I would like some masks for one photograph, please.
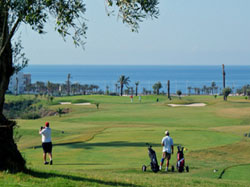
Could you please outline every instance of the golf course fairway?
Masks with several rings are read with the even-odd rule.
[[[136,96],[131,104],[129,96],[117,96],[89,95],[82,96],[55,97],[52,103],[46,103],[46,99],[38,98],[50,109],[55,111],[59,108],[68,108],[70,112],[61,116],[55,115],[33,120],[16,119],[19,128],[15,129],[21,137],[17,142],[18,147],[26,161],[26,165],[29,170],[25,173],[10,174],[8,171],[0,173],[0,186],[141,186],[249,186],[250,182],[249,174],[250,170],[250,138],[243,135],[250,132],[250,101],[240,96],[229,97],[227,102],[220,95],[216,99],[212,96],[185,96],[180,99],[174,96],[171,101],[165,96],[142,96],[141,103]],[[153,174],[149,165],[146,172],[141,171],[141,166],[150,164],[146,143],[150,143],[155,151],[159,162],[162,155],[161,141],[167,129],[174,141],[174,152],[169,164],[176,166],[176,154],[178,145],[184,146],[185,161],[191,170],[187,173],[170,172],[161,171]],[[42,157],[41,136],[37,133],[47,120],[52,130],[53,154],[53,165],[44,165]],[[193,103],[204,103],[204,106],[188,107],[184,106],[172,107],[168,104],[191,104]],[[35,98],[31,95],[13,97],[7,95],[6,102],[16,99]],[[60,102],[69,102],[73,104],[60,105]],[[74,106],[74,103],[92,103],[84,105],[80,104]],[[95,106],[99,102],[99,109]],[[155,102],[158,97],[159,102]]]

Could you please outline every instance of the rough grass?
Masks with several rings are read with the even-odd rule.
[[[164,186],[168,185],[173,186],[248,186],[250,180],[245,173],[249,170],[250,140],[242,135],[250,131],[248,111],[250,107],[250,102],[241,97],[229,97],[228,102],[224,102],[221,97],[205,96],[189,96],[180,98],[174,98],[170,101],[164,96],[143,96],[141,104],[136,96],[132,104],[129,97],[107,96],[76,96],[55,98],[53,102],[70,102],[87,101],[93,103],[100,102],[100,109],[96,109],[95,105],[83,106],[66,105],[73,111],[60,117],[52,116],[37,120],[18,120],[19,133],[23,135],[18,145],[27,161],[27,167],[32,170],[27,173],[10,174],[6,173],[0,173],[0,186],[32,185],[41,186]],[[190,173],[168,173],[160,172],[156,174],[152,173],[150,169],[144,174],[141,170],[141,165],[150,163],[145,142],[151,143],[157,154],[159,161],[161,157],[161,148],[160,143],[165,130],[169,130],[175,144],[175,153],[172,157],[170,164],[176,165],[176,145],[182,145],[187,149],[185,153],[186,163],[190,168]],[[38,134],[38,130],[45,121],[50,121],[52,129],[54,166],[43,166],[42,161],[42,150],[40,144],[41,138]],[[206,107],[168,107],[168,103],[199,103],[207,103]],[[60,105],[51,105],[50,108],[62,107]],[[159,98],[160,102],[156,104],[156,98]],[[18,99],[12,96],[7,99]],[[223,171],[222,179],[218,179]]]

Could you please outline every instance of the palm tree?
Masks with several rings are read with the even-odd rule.
[[[51,94],[52,90],[52,85],[50,81],[48,81],[47,84],[47,89],[48,95],[52,95],[52,92]]]
[[[136,83],[135,81],[136,88],[136,92],[135,94],[137,97],[138,93],[138,89],[139,81],[138,81]]]
[[[68,74],[66,84],[67,82],[67,94],[69,97],[70,93],[70,82],[71,74]]]
[[[109,86],[107,84],[106,89],[106,95],[109,95]]]
[[[167,87],[168,99],[171,100],[170,91],[170,80],[168,80],[167,85]]]
[[[188,95],[192,95],[191,94],[192,87],[190,86],[186,88],[188,89]]]
[[[124,84],[127,88],[128,86],[130,81],[128,76],[127,78],[125,75],[121,75],[118,81],[118,82],[120,85],[120,94],[122,97],[123,94],[123,92]]]
[[[118,94],[118,85],[119,84],[115,83],[115,92],[117,96]]]
[[[214,94],[215,86],[216,88],[216,83],[213,81],[211,84],[211,89],[212,87],[211,92],[212,90],[212,96]]]
[[[159,91],[162,87],[162,85],[160,81],[156,83],[153,85],[154,94],[155,92],[158,96],[159,95]]]

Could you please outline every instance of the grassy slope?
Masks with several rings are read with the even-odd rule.
[[[229,98],[229,102],[223,102],[221,97],[215,99],[210,96],[190,96],[179,99],[175,98],[171,101],[166,100],[166,97],[159,96],[160,102],[156,103],[156,96],[142,97],[142,103],[135,97],[131,104],[129,97],[99,96],[76,96],[72,97],[55,98],[51,107],[55,109],[59,107],[71,108],[72,112],[61,117],[56,116],[35,120],[18,120],[19,132],[24,137],[17,143],[27,161],[27,166],[35,171],[29,174],[13,174],[0,173],[0,185],[45,185],[44,180],[51,186],[73,186],[77,185],[86,186],[129,186],[133,185],[144,186],[157,186],[167,184],[174,186],[226,186],[246,186],[250,183],[246,173],[250,171],[250,167],[248,159],[250,154],[250,139],[242,137],[244,133],[249,132],[250,126],[250,102],[240,97]],[[181,144],[188,149],[185,153],[186,162],[190,167],[190,173],[162,173],[155,174],[150,171],[145,173],[140,172],[141,165],[149,163],[145,142],[150,142],[154,147],[160,161],[161,153],[160,141],[166,128],[170,131],[176,145]],[[42,166],[42,151],[40,145],[40,137],[37,130],[46,121],[50,121],[53,130],[54,156],[54,166]],[[169,107],[167,103],[193,103],[195,102],[205,102],[208,106],[195,108],[185,107]],[[100,110],[96,109],[95,105],[85,106],[68,105],[64,106],[55,105],[62,101],[69,101],[73,103],[82,102],[100,103]],[[171,165],[176,165],[176,154],[172,156]],[[217,179],[225,168],[227,168],[221,180]],[[7,99],[18,99],[18,97],[7,97]],[[219,172],[212,172],[215,168]]]

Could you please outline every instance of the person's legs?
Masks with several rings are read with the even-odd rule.
[[[46,161],[46,153],[44,151],[43,155],[43,159],[45,163]]]
[[[43,155],[44,164],[47,165],[48,163],[46,160],[46,154],[48,154],[44,152]]]
[[[53,164],[52,159],[52,143],[51,142],[47,145],[49,145],[48,149],[48,153],[50,160],[50,165],[52,165]]]
[[[160,164],[160,171],[161,169],[165,159],[165,152],[163,152],[162,158]]]
[[[44,143],[42,143],[43,152],[43,156],[44,164],[48,164],[48,162],[46,162],[46,155],[47,153],[46,148],[46,144]]]
[[[168,171],[169,163],[171,156],[171,154],[170,153],[166,153],[166,171]]]
[[[50,165],[54,164],[53,163],[52,158],[52,153],[48,153],[50,160]]]
[[[166,164],[167,169],[169,166],[169,159],[167,159]]]

